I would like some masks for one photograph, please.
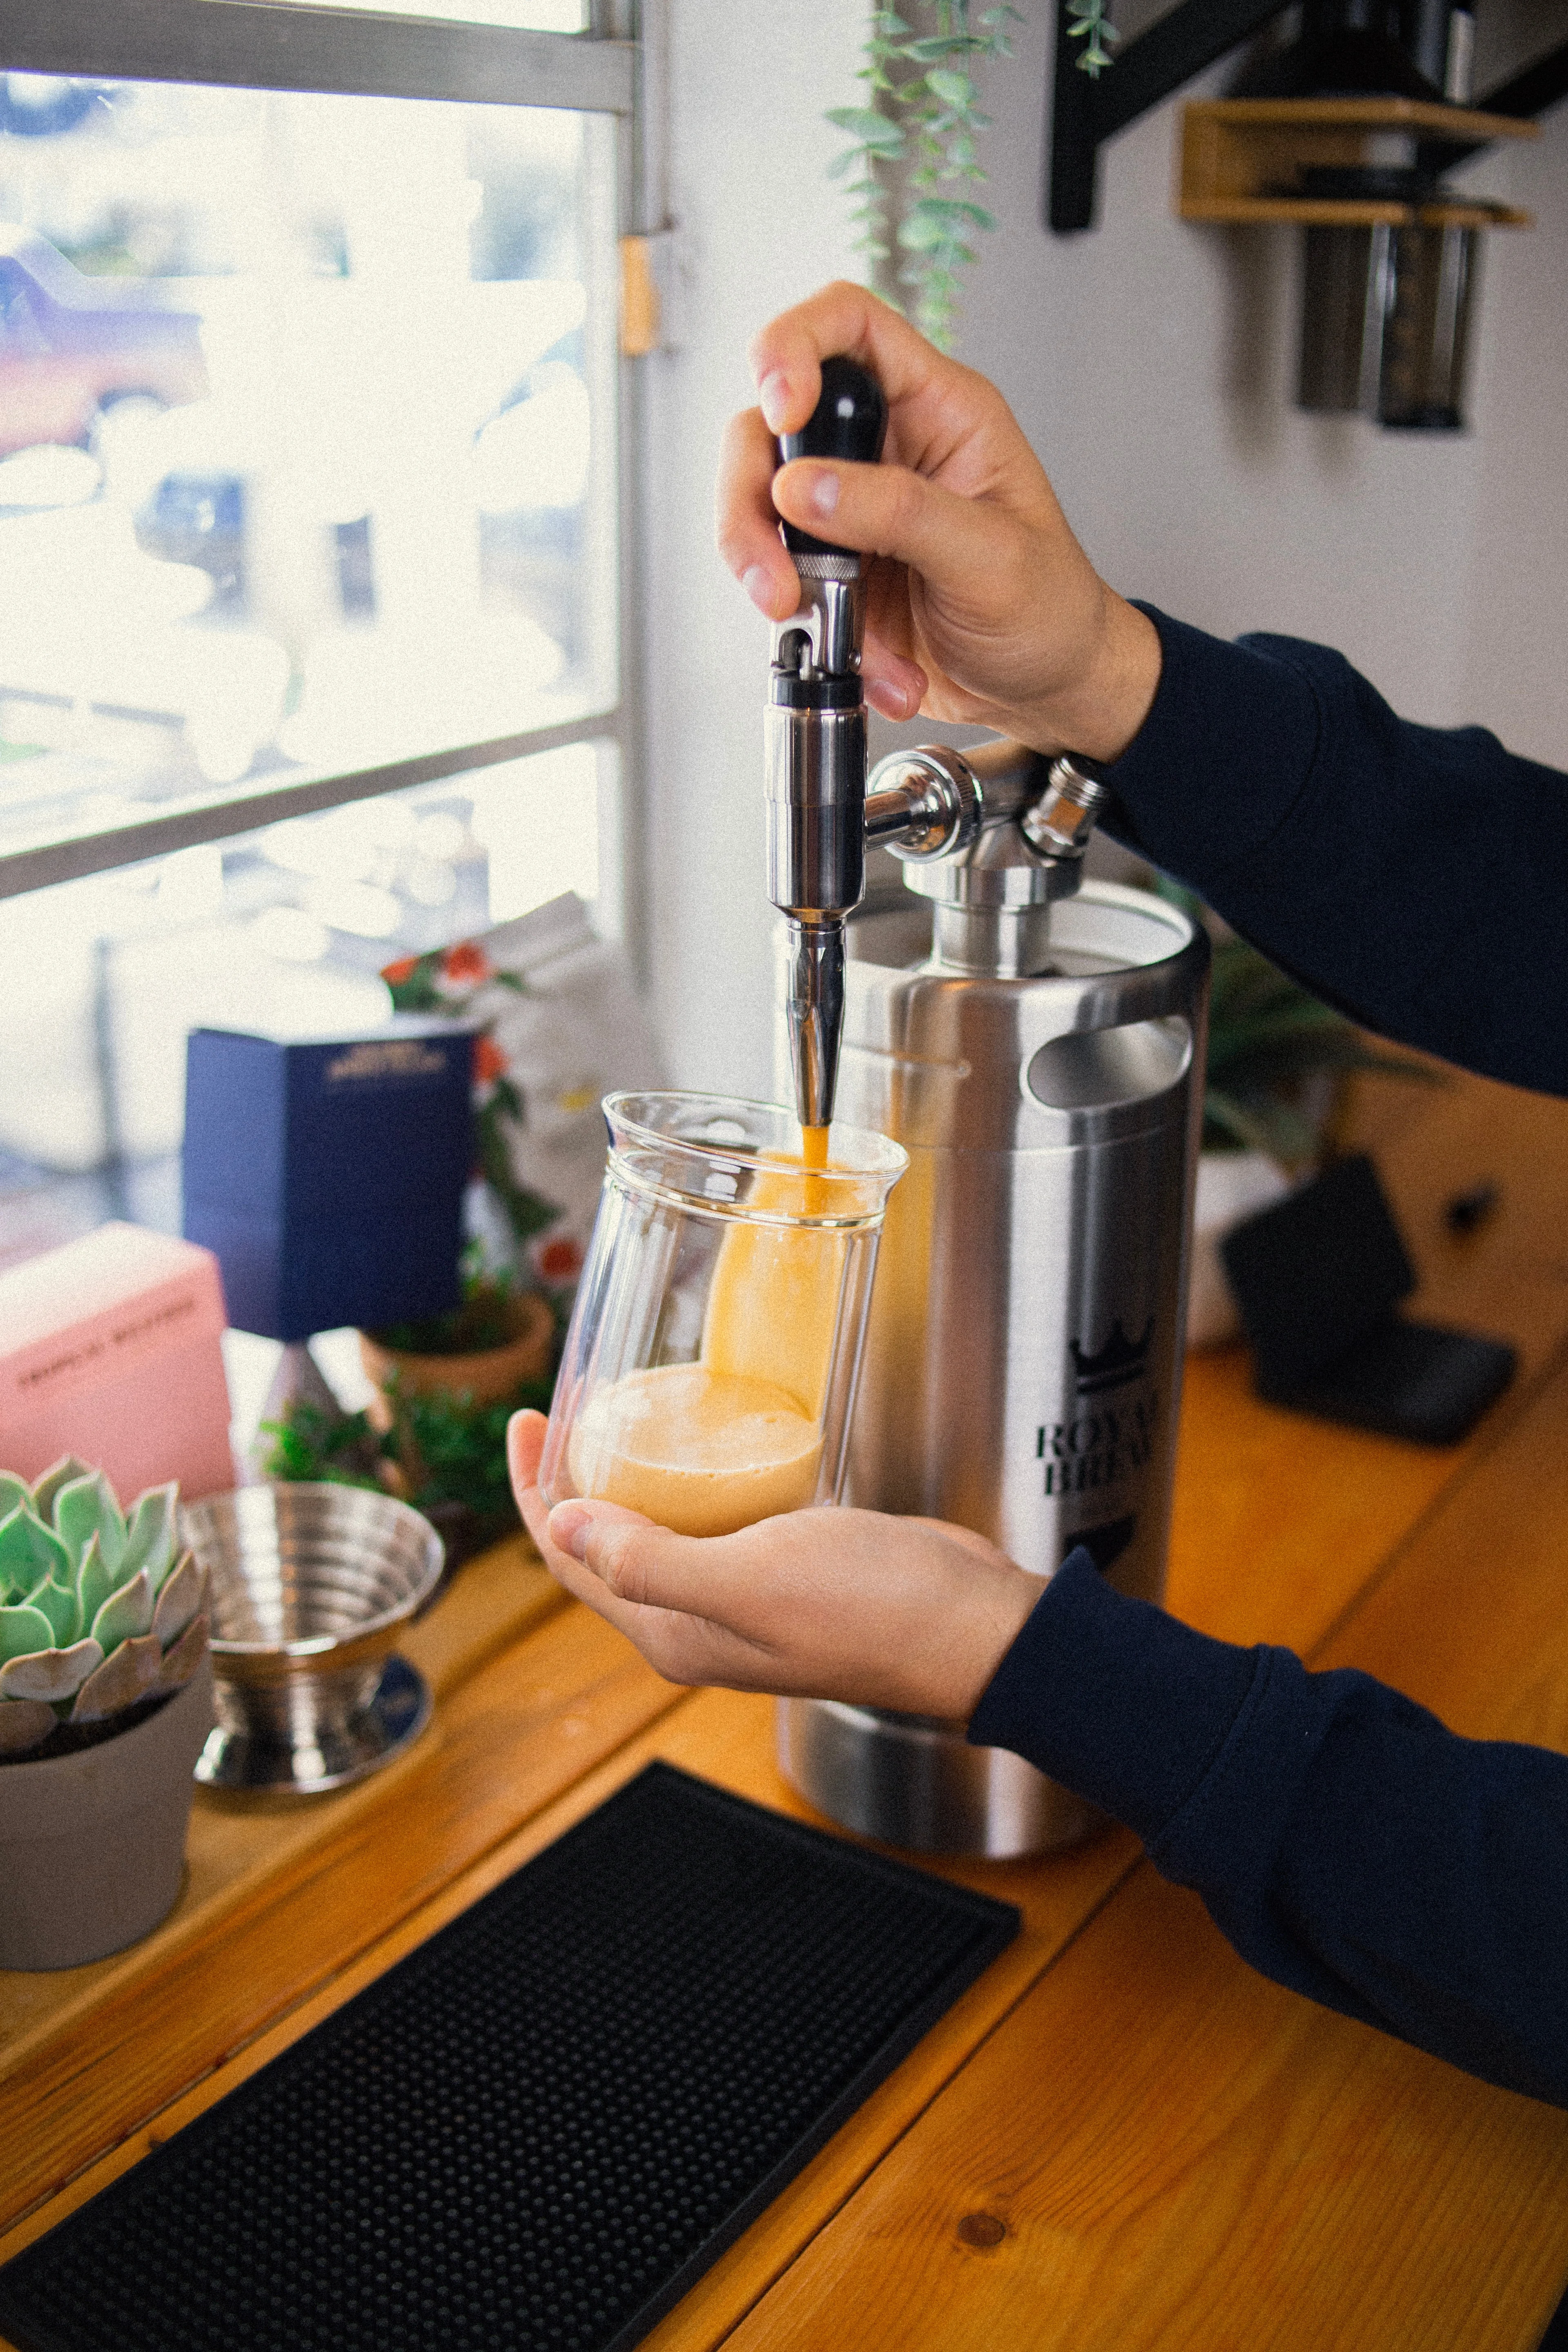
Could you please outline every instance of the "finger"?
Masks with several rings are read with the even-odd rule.
[[[523,1522],[547,1569],[570,1592],[595,1601],[605,1593],[605,1587],[572,1553],[552,1539],[549,1524],[552,1507],[537,1483],[548,1423],[544,1415],[531,1410],[514,1414],[507,1426],[507,1451],[511,1486]]]
[[[511,1415],[507,1427],[507,1448],[509,1469],[514,1495],[521,1509],[525,1491],[535,1488],[548,1425],[546,1415],[530,1408]]]
[[[896,719],[914,718],[925,703],[931,682],[927,671],[914,659],[907,567],[881,561],[865,567],[868,574],[862,672],[868,701],[886,717]]]
[[[616,1507],[584,1502],[563,1505],[552,1517],[551,1536],[606,1582],[618,1596],[645,1607],[689,1613],[752,1640],[757,1615],[753,1542],[738,1549],[732,1537],[694,1538],[679,1535]],[[744,1532],[753,1539],[763,1521]]]
[[[781,540],[770,488],[776,465],[776,446],[758,410],[732,418],[724,436],[716,499],[716,539],[721,555],[761,611],[773,620],[786,619],[800,607],[800,587],[795,569]],[[869,630],[866,640],[863,670],[868,700],[883,715],[896,721],[912,717],[920,710],[928,685],[925,672]]]
[[[910,469],[887,464],[875,466],[803,459],[779,468],[769,486],[773,504],[785,520],[840,546],[900,561],[921,573],[931,585],[971,603],[976,583],[988,602],[1009,603],[1006,578],[1016,569],[1018,526],[986,500],[955,495]]]
[[[584,1498],[574,1498],[556,1505],[549,1513],[549,1530],[552,1542],[581,1561],[585,1559],[588,1535],[595,1527],[605,1530],[623,1527],[663,1532],[643,1515],[621,1506]]]
[[[776,445],[759,410],[753,409],[731,419],[723,437],[716,496],[716,538],[721,556],[757,605],[772,620],[785,620],[800,607],[800,586],[795,569],[781,540],[769,487],[777,461]]]
[[[544,1414],[530,1409],[512,1415],[507,1426],[506,1443],[509,1474],[514,1498],[530,1537],[542,1553],[547,1540],[544,1530],[549,1507],[537,1485],[547,1425]]]
[[[772,320],[753,340],[749,353],[763,417],[773,434],[801,429],[815,408],[820,391],[820,361],[842,352],[871,369],[891,405],[916,399],[963,375],[957,363],[947,360],[893,310],[863,287],[839,280]]]
[[[665,1678],[683,1684],[722,1681],[742,1688],[760,1687],[766,1677],[752,1645],[703,1620],[625,1597],[568,1547],[578,1526],[597,1516],[604,1526],[650,1526],[637,1515],[613,1506],[595,1506],[591,1511],[579,1503],[564,1502],[552,1512],[536,1483],[548,1423],[543,1414],[530,1411],[513,1415],[507,1432],[509,1466],[519,1507],[545,1563],[563,1587],[630,1639]],[[552,1517],[566,1541],[557,1541],[551,1532]]]
[[[771,1653],[747,1635],[709,1617],[704,1609],[686,1609],[658,1595],[676,1586],[677,1577],[658,1574],[658,1552],[670,1547],[697,1546],[697,1539],[679,1538],[621,1507],[574,1501],[561,1504],[550,1515],[545,1538],[549,1561],[563,1585],[628,1637],[660,1675],[680,1684],[721,1683],[740,1689],[771,1688]],[[713,1578],[704,1579],[704,1599],[711,1601]],[[697,1548],[711,1552],[711,1541]]]
[[[874,635],[868,633],[862,656],[862,677],[867,701],[883,716],[898,722],[918,715],[930,685],[925,670],[894,652]]]

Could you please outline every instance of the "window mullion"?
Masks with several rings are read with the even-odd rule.
[[[0,61],[7,70],[328,93],[528,104],[599,113],[629,114],[634,105],[635,48],[627,42],[384,14],[371,10],[287,5],[287,0],[0,0]]]
[[[306,782],[275,783],[98,834],[85,834],[0,856],[0,902],[36,889],[160,857],[201,844],[227,840],[286,818],[314,814],[587,740],[623,740],[625,711],[614,709],[477,744],[454,747]]]

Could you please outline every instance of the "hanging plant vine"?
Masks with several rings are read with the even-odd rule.
[[[978,105],[975,68],[1013,53],[1007,26],[1024,20],[1011,5],[972,9],[971,0],[906,0],[909,15],[884,8],[872,12],[860,71],[868,103],[829,110],[826,119],[853,142],[829,166],[830,176],[847,180],[858,228],[857,248],[868,257],[877,288],[945,352],[953,348],[962,271],[977,257],[970,238],[996,227],[994,217],[969,193],[985,179],[978,151],[978,132],[991,121]],[[1071,37],[1086,41],[1078,66],[1097,79],[1118,36],[1107,16],[1108,0],[1068,0]]]
[[[1012,54],[1006,26],[1022,19],[1010,5],[973,10],[970,0],[931,0],[907,16],[889,8],[872,12],[859,78],[867,86],[867,105],[830,110],[827,119],[854,142],[829,168],[833,176],[847,178],[859,229],[857,248],[868,256],[879,289],[943,350],[952,349],[961,273],[976,257],[970,238],[996,226],[994,216],[967,192],[985,179],[978,159],[977,133],[991,119],[979,110],[974,68],[987,61]]]
[[[1085,47],[1077,59],[1078,67],[1094,79],[1112,62],[1108,50],[1116,44],[1119,35],[1107,16],[1107,0],[1068,0],[1068,14],[1076,20],[1068,28],[1068,38],[1085,40]]]

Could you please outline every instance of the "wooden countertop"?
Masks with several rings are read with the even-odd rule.
[[[1568,2115],[1489,2087],[1265,1982],[1231,1954],[1194,1897],[1162,1882],[1122,1832],[1072,1855],[1018,1864],[937,1865],[1021,1906],[1021,1937],[647,2341],[660,2352],[827,2347],[1421,2347],[1531,2352],[1568,2277]],[[469,1566],[408,1643],[438,1693],[435,1726],[399,1765],[357,1789],[300,1806],[196,1800],[187,1887],[169,1923],[130,1953],[57,1976],[0,1975],[0,2259],[17,2249],[226,2092],[657,1756],[795,1814],[805,1811],[774,1768],[767,1701],[668,1686],[614,1633],[560,1597],[518,1541]],[[1436,1095],[1383,1087],[1360,1114],[1424,1278],[1415,1310],[1512,1338],[1523,1360],[1515,1386],[1464,1447],[1435,1453],[1288,1416],[1256,1402],[1239,1350],[1189,1361],[1169,1600],[1174,1612],[1228,1639],[1287,1641],[1317,1664],[1366,1666],[1471,1734],[1568,1743],[1568,1108],[1468,1079]],[[1445,1234],[1441,1201],[1484,1175],[1503,1187],[1499,1214],[1467,1242]]]

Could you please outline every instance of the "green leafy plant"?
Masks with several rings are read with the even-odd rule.
[[[486,1024],[475,1038],[475,1122],[480,1175],[502,1211],[519,1248],[558,1221],[560,1206],[516,1181],[510,1147],[511,1134],[526,1126],[526,1103],[493,1034],[493,1024]],[[492,987],[521,996],[530,993],[521,974],[493,967],[477,943],[467,941],[399,961],[382,971],[396,1012],[468,1019],[480,995]]]
[[[518,1336],[513,1307],[518,1294],[508,1272],[489,1273],[470,1257],[464,1269],[464,1295],[459,1307],[437,1315],[398,1322],[381,1328],[374,1335],[383,1347],[399,1353],[459,1357],[505,1347]]]
[[[1327,1105],[1312,1103],[1313,1081],[1370,1071],[1427,1085],[1443,1084],[1442,1076],[1426,1064],[1369,1045],[1350,1018],[1315,997],[1243,939],[1225,933],[1214,940],[1202,1145],[1205,1150],[1258,1150],[1288,1168],[1315,1160],[1321,1150]],[[1162,879],[1159,892],[1197,920],[1205,914],[1200,900],[1182,886]]]
[[[394,1373],[385,1385],[391,1425],[379,1428],[369,1412],[338,1413],[305,1398],[292,1400],[279,1419],[261,1425],[271,1444],[262,1466],[268,1477],[288,1482],[317,1480],[394,1492],[446,1527],[452,1512],[467,1514],[474,1543],[492,1539],[517,1524],[506,1458],[506,1429],[512,1413],[527,1407],[548,1412],[553,1380],[521,1381],[510,1394],[494,1402],[478,1403],[458,1385],[452,1391],[424,1396],[404,1389]],[[424,1342],[432,1336],[427,1324],[398,1327]],[[378,1336],[388,1344],[409,1345],[409,1339],[384,1332]],[[447,1325],[476,1303],[471,1299],[452,1317],[430,1321]],[[468,1352],[429,1347],[427,1352]]]
[[[1108,50],[1118,42],[1120,36],[1107,15],[1107,0],[1068,0],[1068,15],[1075,20],[1068,28],[1068,38],[1084,40],[1085,47],[1076,61],[1079,68],[1095,79],[1112,61]]]
[[[481,1534],[498,1534],[517,1523],[506,1457],[506,1430],[512,1413],[526,1407],[548,1411],[552,1385],[547,1381],[521,1384],[511,1396],[491,1404],[476,1405],[459,1395],[404,1396],[392,1388],[395,1426],[386,1443],[396,1446],[397,1459],[410,1476],[409,1498],[418,1508],[438,1516],[442,1506],[461,1506],[473,1515]]]
[[[286,1483],[327,1483],[386,1491],[387,1483],[374,1473],[384,1441],[363,1412],[350,1414],[333,1411],[303,1397],[289,1400],[279,1419],[260,1423],[260,1433],[272,1441],[261,1466],[267,1478]]]
[[[942,350],[952,349],[962,271],[976,258],[970,238],[995,227],[994,217],[969,193],[985,179],[979,159],[978,133],[991,120],[979,110],[975,68],[1012,53],[1006,26],[1023,20],[1009,5],[972,9],[971,0],[906,0],[909,15],[880,8],[872,14],[859,78],[867,85],[867,104],[830,110],[826,118],[853,142],[829,166],[832,176],[846,178],[859,231],[858,247],[869,259],[880,291],[911,315],[923,332]]]
[[[103,1474],[68,1455],[31,1486],[11,1473],[0,1472],[0,1758],[81,1744],[124,1727],[116,1719],[182,1687],[195,1673],[208,1644],[207,1581],[191,1553],[179,1548],[176,1486],[150,1489],[124,1515]]]

